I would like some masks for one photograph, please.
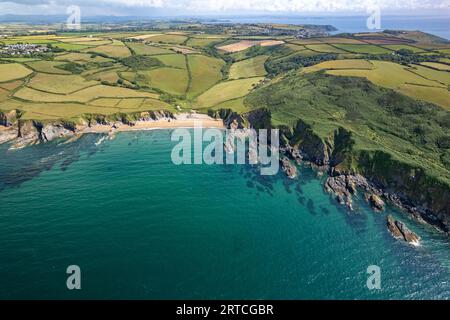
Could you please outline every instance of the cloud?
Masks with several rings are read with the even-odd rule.
[[[414,10],[425,9],[450,10],[450,0],[94,0],[0,0],[0,12],[4,12],[8,13],[13,8],[21,8],[29,10],[34,7],[37,12],[45,10],[52,12],[65,11],[64,8],[71,5],[78,5],[82,8],[94,8],[93,12],[117,12],[120,14],[126,14],[130,12],[139,12],[139,10],[163,9],[176,14],[180,14],[206,12],[216,13],[235,12],[287,12],[296,13],[327,12],[346,12],[365,11],[369,6],[377,5],[386,10]]]

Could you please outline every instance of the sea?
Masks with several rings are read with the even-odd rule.
[[[389,205],[385,212],[377,213],[369,208],[360,190],[355,198],[353,212],[339,205],[322,187],[326,177],[306,166],[299,166],[299,178],[291,181],[283,173],[273,176],[261,176],[258,166],[242,165],[175,165],[170,158],[175,143],[171,141],[172,130],[148,131],[119,133],[113,141],[96,134],[85,135],[72,144],[61,141],[37,145],[18,150],[8,150],[10,145],[0,145],[0,299],[363,299],[450,299],[450,243],[447,237],[429,226],[418,223],[396,208]],[[394,239],[387,230],[386,218],[389,213],[404,222],[422,238],[420,246],[416,247]],[[67,283],[72,274],[66,272],[70,266],[76,266],[80,289],[69,290]]]
[[[407,30],[412,31],[419,30],[445,39],[450,40],[450,12],[447,10],[443,10],[442,15],[384,15],[381,11],[379,30],[367,28],[367,22],[369,15],[324,16],[304,16],[300,15],[296,16],[273,16],[275,15],[235,17],[227,16],[217,21],[226,21],[234,23],[269,23],[294,24],[333,25],[337,30],[331,34],[343,33],[378,32],[384,30]]]

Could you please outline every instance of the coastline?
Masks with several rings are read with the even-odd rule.
[[[167,118],[149,121],[141,120],[137,121],[131,125],[125,124],[121,122],[117,122],[111,125],[97,124],[90,126],[77,126],[77,130],[79,134],[94,133],[107,133],[116,132],[139,131],[166,129],[193,128],[199,125],[203,128],[210,128],[225,129],[223,121],[211,118],[207,116],[199,115],[188,117],[183,116],[177,115],[173,119]]]

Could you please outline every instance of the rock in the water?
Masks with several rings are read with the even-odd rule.
[[[282,169],[290,179],[295,179],[297,176],[298,175],[297,168],[296,166],[292,164],[290,160],[286,157],[282,157],[281,159]]]
[[[388,215],[387,220],[387,226],[392,235],[397,239],[399,239],[407,242],[414,245],[419,245],[420,243],[420,237],[409,229],[403,222],[396,220],[390,215]]]
[[[344,175],[340,175],[335,177],[329,177],[325,184],[325,189],[327,192],[335,194],[337,200],[340,204],[345,205],[350,209],[353,210],[352,199],[352,195],[353,191],[349,190],[348,182],[348,178]]]
[[[385,206],[385,202],[377,195],[375,194],[371,194],[367,196],[366,196],[368,201],[374,210],[380,211],[384,211]]]

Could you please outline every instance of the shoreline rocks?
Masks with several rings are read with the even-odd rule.
[[[340,175],[341,176],[329,177],[326,181],[324,187],[327,192],[335,195],[337,200],[340,204],[345,205],[351,210],[353,210],[353,204],[352,195],[355,191],[353,182],[349,182],[348,176]]]
[[[416,246],[420,245],[420,241],[421,239],[418,235],[413,232],[402,222],[398,220],[395,220],[392,215],[388,215],[387,220],[387,225],[388,229],[395,239],[402,240],[406,242],[415,246]]]
[[[283,172],[287,175],[289,179],[293,179],[297,178],[298,174],[298,171],[296,166],[291,163],[290,159],[284,156],[280,158],[280,160],[282,167]]]
[[[379,212],[384,211],[385,207],[385,202],[376,194],[366,194],[366,199],[374,210]]]

